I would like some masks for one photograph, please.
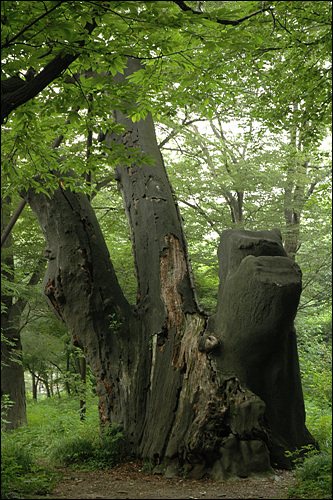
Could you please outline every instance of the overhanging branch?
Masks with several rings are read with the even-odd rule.
[[[4,94],[1,99],[1,124],[3,124],[10,113],[21,105],[27,102],[37,95],[53,81],[62,74],[63,71],[69,67],[69,65],[79,57],[79,52],[75,52],[72,54],[66,54],[64,50],[63,50],[47,64],[43,70],[39,72],[36,76],[29,81],[23,82],[16,90]],[[97,25],[94,19],[92,23],[87,22],[84,28],[90,35]],[[78,47],[83,47],[87,40],[81,40],[77,42]]]

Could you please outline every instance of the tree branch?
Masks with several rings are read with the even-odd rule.
[[[9,40],[6,40],[6,44],[5,42],[1,47],[1,50],[8,47],[26,31],[44,17],[49,14],[54,10],[66,0],[62,0],[59,2],[49,10],[46,10],[46,12],[35,19],[21,30],[19,33]]]
[[[26,204],[26,200],[22,199],[19,205],[13,214],[11,218],[3,232],[1,236],[1,247],[2,247],[11,231],[19,217],[24,208]]]
[[[184,120],[181,124],[179,127],[179,125],[174,128],[166,138],[161,141],[158,145],[159,148],[161,148],[174,137],[178,134],[179,131],[183,129],[183,128],[196,122],[201,121],[199,122],[205,121],[204,119],[196,118],[188,121]]]
[[[73,54],[66,54],[64,49],[51,61],[46,65],[44,69],[33,78],[31,80],[24,83],[17,89],[2,96],[1,101],[1,124],[3,124],[8,116],[11,112],[37,95],[54,80],[61,75],[64,70],[68,68],[70,64],[78,58],[80,54],[77,52]],[[97,25],[94,19],[92,23],[87,22],[84,29],[88,31],[88,35],[94,30]],[[77,42],[78,47],[83,47],[87,40],[81,40]]]
[[[204,218],[212,228],[217,234],[218,235],[220,235],[220,232],[218,228],[216,228],[216,225],[203,209],[198,205],[197,204],[193,204],[183,199],[178,199],[178,202],[182,203],[199,212]]]
[[[248,19],[263,12],[272,10],[271,7],[266,7],[268,8],[263,8],[237,20],[220,20],[222,19],[213,20],[219,24],[226,25],[231,25],[236,26]],[[177,4],[180,8],[182,10],[186,12],[186,11],[190,11],[194,14],[203,16],[203,12],[193,10],[192,8],[185,4],[185,2],[181,0],[173,0],[173,2]],[[205,18],[209,18],[206,13],[205,15],[204,13]]]

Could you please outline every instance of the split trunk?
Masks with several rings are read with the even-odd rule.
[[[120,164],[114,171],[122,194],[131,232],[138,291],[136,306],[131,306],[125,298],[117,280],[110,256],[94,212],[86,195],[61,188],[49,197],[31,190],[25,196],[38,219],[46,238],[48,266],[43,285],[48,304],[72,332],[74,342],[81,347],[96,378],[101,429],[113,423],[122,426],[127,451],[165,465],[169,474],[177,473],[185,465],[194,478],[207,472],[217,478],[224,478],[227,473],[246,475],[253,471],[267,470],[270,466],[289,467],[292,462],[285,455],[285,451],[316,443],[305,427],[305,416],[293,322],[301,290],[301,274],[299,268],[284,252],[279,231],[256,233],[239,230],[222,233],[220,252],[220,288],[216,315],[210,318],[201,310],[197,302],[181,219],[156,141],[152,117],[133,123],[117,110],[115,119],[127,128],[122,136],[106,135],[107,144],[121,143],[128,147],[138,147],[156,160],[154,165]],[[138,69],[136,61],[130,61],[124,76]]]

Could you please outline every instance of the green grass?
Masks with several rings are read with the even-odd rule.
[[[88,397],[85,421],[80,420],[79,402],[77,398],[62,397],[61,399],[55,398],[47,398],[38,402],[28,400],[27,405],[28,426],[20,428],[10,433],[2,432],[1,449],[1,498],[34,498],[34,495],[42,495],[52,490],[56,480],[61,476],[56,467],[63,466],[90,469],[110,468],[121,460],[121,450],[122,436],[117,427],[110,428],[102,439],[99,434],[99,426],[97,397]]]

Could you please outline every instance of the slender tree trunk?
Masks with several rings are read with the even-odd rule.
[[[235,196],[230,190],[225,187],[223,180],[220,183],[221,194],[225,199],[229,207],[230,211],[231,220],[234,227],[239,228],[243,228],[243,207],[244,191],[242,191],[235,189]],[[192,125],[192,128],[196,134],[196,142],[200,145],[205,159],[210,169],[211,174],[215,180],[218,180],[218,172],[214,163],[214,159],[209,151],[209,147],[200,133],[196,125]],[[217,129],[211,121],[210,125],[215,135],[221,143],[221,149],[225,149],[224,154],[229,149],[226,145],[226,140],[219,120],[220,131]],[[238,162],[234,154],[231,153],[232,163],[236,171],[239,169]],[[228,174],[230,174],[230,169],[226,156],[225,161],[225,169]],[[245,156],[246,148],[244,148],[242,156],[245,161]]]
[[[56,388],[57,394],[59,399],[61,399],[61,395],[59,385],[59,373],[57,373]]]
[[[50,376],[49,380],[50,380],[49,386],[50,390],[50,393],[52,397],[54,396],[53,385],[53,372],[50,372]]]
[[[5,333],[6,339],[10,344],[5,341],[1,342],[2,359],[1,374],[1,395],[8,394],[9,400],[14,403],[9,409],[6,416],[6,421],[9,421],[5,425],[6,430],[12,430],[27,424],[26,412],[25,391],[24,373],[21,354],[22,348],[17,328],[12,326],[17,319],[11,314],[8,320],[2,317],[2,327]]]
[[[37,402],[37,390],[38,380],[37,382],[34,369],[34,365],[32,363],[32,367],[30,372],[32,376],[32,388],[33,400],[34,398]]]
[[[52,395],[49,382],[48,375],[46,372],[43,380],[43,384],[44,383],[46,390],[48,399],[49,397],[50,399]]]
[[[290,145],[293,149],[293,154],[288,168],[284,195],[284,211],[286,230],[284,248],[291,259],[295,260],[297,252],[300,246],[300,220],[305,201],[305,191],[307,179],[307,173],[308,161],[301,162],[297,157],[298,154],[301,154],[302,148],[300,137],[300,132],[295,127],[291,130],[290,137]],[[293,103],[293,111],[296,112],[299,108],[299,103]]]
[[[66,349],[66,375],[65,386],[67,394],[70,395],[71,393],[69,381],[67,379],[69,373],[70,365],[70,354],[68,349]],[[67,348],[67,343],[66,346]]]
[[[80,403],[80,420],[85,420],[86,416],[86,360],[84,356],[83,356],[80,361],[80,383],[81,381],[80,392],[81,396]]]
[[[13,404],[9,408],[6,417],[5,430],[12,430],[27,424],[25,394],[24,368],[22,361],[22,348],[20,336],[19,321],[24,304],[19,300],[14,303],[12,295],[2,295],[1,298],[2,305],[5,309],[1,313],[1,321],[2,333],[4,337],[1,341],[1,396],[8,395],[9,399]],[[14,260],[12,246],[12,237],[9,235],[3,245],[2,258],[2,262],[8,267],[2,270],[3,277],[10,282],[14,283]],[[1,218],[1,225],[2,229],[8,225],[10,205],[2,203]]]
[[[286,230],[284,247],[288,255],[295,261],[296,254],[299,248],[300,226],[300,214],[297,210],[296,204],[297,202],[295,194],[295,189],[294,185],[295,181],[295,169],[291,168],[288,173],[287,184],[285,188],[284,197],[284,213]]]
[[[117,110],[115,119],[127,129],[120,137],[107,133],[106,140],[112,151],[113,145],[124,144],[128,150],[138,148],[155,159],[155,165],[128,163],[116,166],[115,175],[122,193],[131,233],[133,254],[137,278],[137,303],[134,308],[128,304],[118,283],[107,248],[94,212],[86,196],[63,187],[48,196],[30,189],[26,196],[43,229],[47,244],[49,262],[43,285],[47,301],[57,316],[71,330],[74,344],[80,346],[96,378],[101,430],[114,422],[122,427],[128,452],[158,462],[165,459],[169,474],[186,465],[192,477],[200,477],[207,472],[221,479],[228,472],[245,475],[253,471],[267,470],[271,464],[288,467],[292,464],[283,452],[315,441],[305,428],[305,417],[293,323],[301,288],[300,270],[284,253],[279,232],[263,232],[257,235],[236,230],[234,239],[222,235],[219,302],[216,315],[209,319],[198,305],[181,219],[157,144],[152,117],[133,123]],[[141,67],[136,60],[129,60],[128,69],[115,82],[121,86],[127,76]]]

